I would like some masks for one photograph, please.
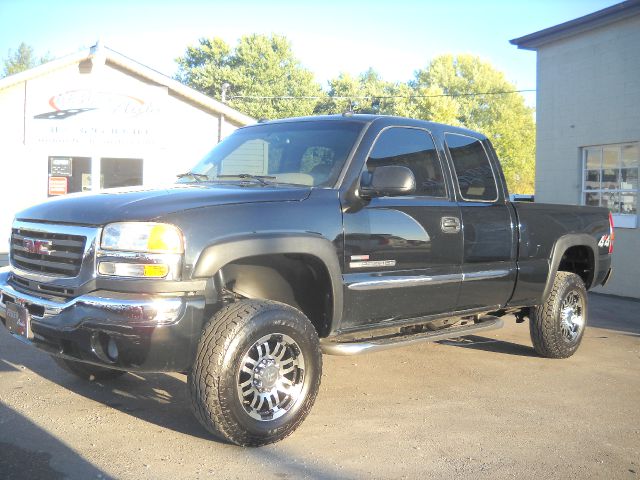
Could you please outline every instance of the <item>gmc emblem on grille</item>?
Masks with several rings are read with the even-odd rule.
[[[46,255],[50,255],[55,252],[52,248],[54,242],[50,241],[28,238],[23,238],[22,245],[26,252],[33,254]]]

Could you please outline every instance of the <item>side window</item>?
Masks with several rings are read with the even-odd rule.
[[[457,134],[446,134],[446,143],[452,158],[461,195],[465,200],[476,201],[495,201],[498,197],[497,184],[487,155],[480,141],[474,138]]]
[[[446,191],[443,173],[432,138],[426,131],[412,128],[393,127],[384,131],[377,140],[367,162],[367,170],[372,173],[378,166],[397,165],[404,166],[412,170],[416,180],[416,195],[421,196],[446,197]]]

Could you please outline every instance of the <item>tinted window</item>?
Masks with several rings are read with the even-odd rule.
[[[442,197],[446,196],[446,192],[442,170],[431,136],[425,131],[409,128],[395,128],[386,129],[378,139],[367,162],[367,169],[370,173],[379,166],[396,165],[404,166],[412,170],[416,180],[416,195]]]
[[[480,141],[471,137],[455,134],[446,134],[446,142],[452,158],[461,194],[464,199],[469,200],[494,201],[498,198],[496,183],[489,160]]]

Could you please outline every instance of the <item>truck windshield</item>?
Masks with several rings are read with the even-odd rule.
[[[268,183],[282,183],[321,187],[333,186],[364,124],[359,122],[339,121],[300,121],[257,125],[238,130],[218,144],[187,174],[182,175],[178,182],[185,183],[208,181],[231,181],[235,178],[245,181],[255,179],[261,184]]]

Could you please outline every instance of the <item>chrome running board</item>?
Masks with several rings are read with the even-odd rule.
[[[400,333],[396,335],[376,338],[370,338],[359,341],[339,341],[327,339],[321,339],[321,348],[324,353],[330,355],[339,355],[346,356],[355,355],[368,352],[372,352],[411,345],[423,342],[432,342],[474,334],[478,332],[483,331],[498,329],[503,326],[503,322],[501,318],[490,316],[484,316],[481,321],[473,324],[457,327],[452,327],[435,331],[429,331],[410,334],[404,333]]]

